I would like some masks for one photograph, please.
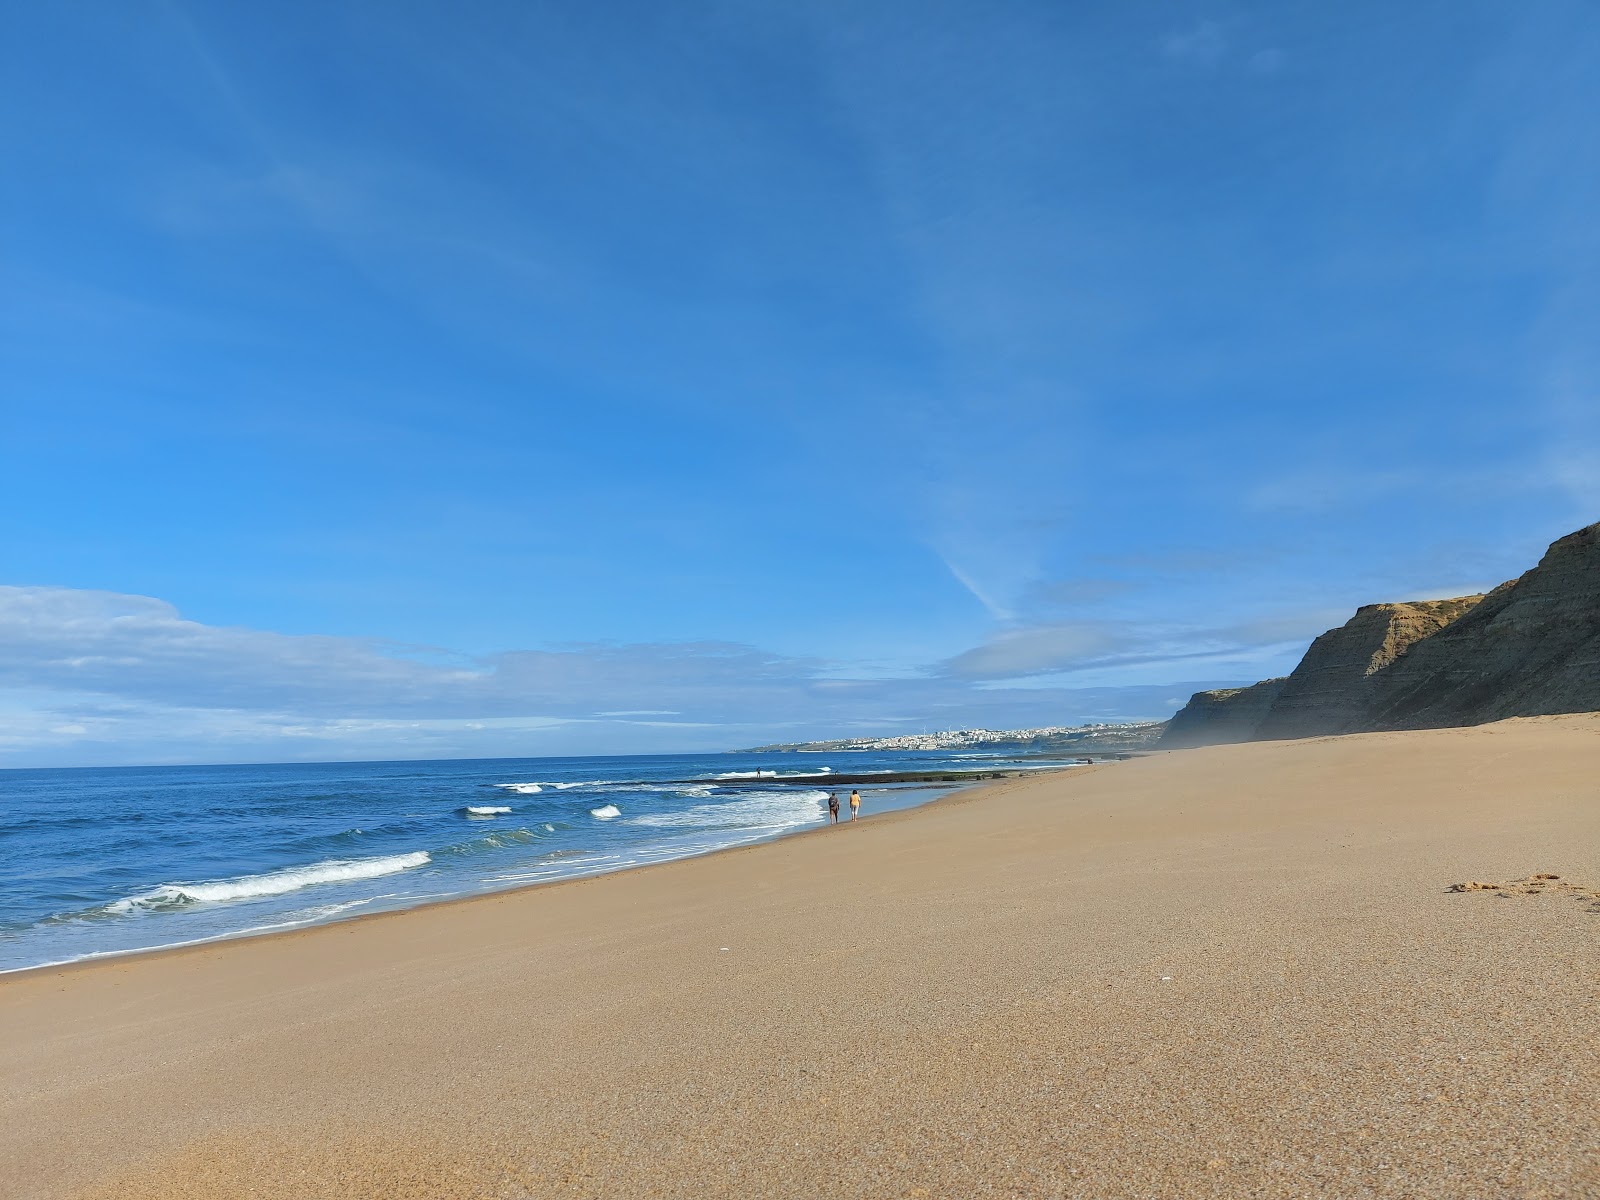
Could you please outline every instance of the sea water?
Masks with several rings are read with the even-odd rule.
[[[829,775],[1048,765],[962,752],[841,753],[783,753],[171,767],[0,770],[0,971],[293,928],[453,897],[623,869],[763,840],[825,822]],[[860,787],[866,814],[923,803],[946,788],[887,784]],[[770,782],[779,775],[809,774],[816,785]]]

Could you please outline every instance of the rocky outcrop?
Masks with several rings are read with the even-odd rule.
[[[1261,718],[1255,735],[1262,739],[1294,738],[1348,732],[1368,724],[1381,677],[1419,643],[1468,613],[1486,597],[1482,594],[1450,599],[1365,605],[1344,625],[1318,637],[1280,689],[1268,712]]]
[[[1598,522],[1554,542],[1534,569],[1494,590],[1468,614],[1421,642],[1378,679],[1361,729],[1425,728],[1477,724],[1511,717],[1600,710],[1600,526]]]
[[[1513,717],[1600,710],[1600,526],[1599,522],[1553,542],[1536,568],[1486,594],[1450,599],[1363,606],[1348,623],[1317,638],[1291,676],[1232,691],[1198,693],[1172,721],[1160,744],[1164,748],[1246,740],[1291,738],[1355,732],[1471,725]]]
[[[1160,749],[1169,749],[1252,741],[1261,722],[1287,679],[1276,678],[1242,688],[1197,692],[1169,722],[1158,743]]]

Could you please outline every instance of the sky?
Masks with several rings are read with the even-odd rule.
[[[354,1],[236,5],[133,0],[7,7],[0,53],[0,767],[710,751],[807,738],[1165,718],[1195,690],[1287,673],[1313,638],[1368,602],[1473,593],[1529,569],[1551,540],[1600,517],[1600,10],[1591,3],[889,3]]]

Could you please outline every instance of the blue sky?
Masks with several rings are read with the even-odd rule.
[[[1526,570],[1553,538],[1600,517],[1600,145],[1600,15],[1591,4],[629,4],[133,3],[13,6],[4,39],[5,273],[0,419],[0,765],[698,750],[849,733],[1165,716],[1193,689],[1284,673],[1312,638],[1364,602],[1474,591]]]

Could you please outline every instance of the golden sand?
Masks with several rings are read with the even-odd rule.
[[[1511,721],[1477,728],[1191,750],[973,790],[934,805],[686,862],[275,936],[0,979],[0,1195],[31,1197],[1086,1196],[1600,1197],[1600,715]]]

